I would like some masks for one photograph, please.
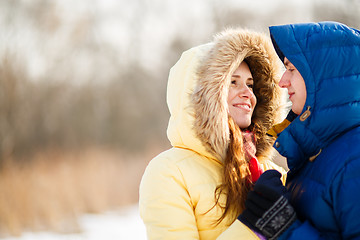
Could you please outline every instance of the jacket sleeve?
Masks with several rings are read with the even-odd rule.
[[[221,234],[217,239],[218,240],[222,240],[239,239],[239,240],[243,239],[252,240],[256,240],[260,239],[254,232],[241,222],[240,221],[236,219],[230,226],[230,227]]]
[[[354,160],[353,164],[350,162],[347,166],[342,169],[340,173],[337,173],[331,184],[329,195],[334,213],[337,220],[338,226],[341,232],[341,239],[348,240],[360,240],[360,217],[359,219],[360,211],[360,192],[358,191],[360,188],[360,174],[359,176],[360,163],[356,164]],[[295,240],[300,239],[314,240],[327,239],[323,234],[307,221],[303,222],[297,221],[279,238],[280,240],[285,239]]]
[[[141,182],[140,187],[139,207],[140,215],[143,220],[146,227],[148,239],[165,239],[169,240],[174,239],[199,239],[199,235],[193,210],[193,206],[189,195],[180,171],[177,168],[175,164],[171,164],[165,159],[158,156],[151,161],[146,169]]]
[[[195,240],[199,239],[199,232],[196,221],[195,215],[193,210],[195,206],[192,202],[187,189],[186,183],[183,178],[181,172],[176,165],[161,156],[152,160],[146,169],[141,182],[140,187],[139,207],[140,215],[146,227],[147,235],[147,239],[164,239],[168,240],[175,239],[188,239]],[[237,220],[216,239],[222,240],[233,239],[241,239],[256,240],[260,239],[246,226]]]
[[[230,226],[230,227],[221,234],[217,239],[218,240],[239,239],[260,239],[258,235],[241,222],[240,221],[236,219]],[[282,175],[281,179],[284,184],[286,180],[286,171],[281,167],[277,165],[273,162],[267,159],[263,159],[261,160],[262,164],[262,166],[266,172],[266,170],[274,169],[278,170]]]
[[[353,161],[349,161],[341,170],[342,174],[337,174],[332,184],[331,196],[333,200],[333,206],[334,212],[342,234],[342,239],[360,239],[360,203],[360,191],[359,193],[360,185],[360,175],[359,171],[360,167],[360,159],[356,157]]]
[[[310,240],[321,240],[321,239],[325,240],[327,238],[322,238],[320,234],[308,221],[302,222],[298,220],[290,226],[290,228],[285,231],[278,239],[279,240],[287,240],[291,239],[292,240],[301,240],[305,239]]]

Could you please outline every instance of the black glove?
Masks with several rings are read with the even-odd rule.
[[[245,205],[245,209],[242,214],[237,218],[252,229],[262,234],[268,239],[275,239],[283,233],[296,219],[296,214],[293,208],[288,201],[290,194],[286,188],[283,185],[280,179],[281,175],[277,170],[268,170],[262,174],[254,186],[253,190],[249,192]]]

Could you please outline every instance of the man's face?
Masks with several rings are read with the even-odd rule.
[[[289,98],[292,103],[292,111],[297,114],[299,115],[302,111],[304,107],[306,101],[306,97],[307,95],[305,83],[303,78],[300,73],[290,61],[285,57],[284,62],[286,69],[279,83],[279,86],[283,88],[287,88],[289,96]]]

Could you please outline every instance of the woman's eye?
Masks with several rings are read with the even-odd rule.
[[[249,89],[253,89],[254,85],[252,84],[247,84],[247,86]]]
[[[236,85],[236,80],[232,80],[231,83],[231,84]]]

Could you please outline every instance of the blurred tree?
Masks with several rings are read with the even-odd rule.
[[[122,16],[117,16],[115,9],[110,16],[103,13],[101,3],[96,1],[90,5],[84,2],[37,0],[32,1],[14,0],[0,2],[0,26],[3,30],[2,38],[0,42],[0,161],[12,155],[23,156],[50,148],[65,150],[72,150],[95,146],[103,146],[135,152],[144,151],[151,143],[167,147],[166,128],[169,115],[166,104],[166,85],[169,69],[178,59],[183,51],[195,45],[210,41],[214,33],[230,26],[250,27],[266,31],[268,25],[286,23],[297,21],[313,21],[334,20],[359,28],[359,0],[333,1],[331,4],[323,0],[309,1],[300,9],[298,1],[274,1],[265,9],[259,9],[256,2],[251,3],[213,0],[197,6],[205,6],[206,17],[198,16],[196,11],[184,21],[180,12],[171,24],[167,19],[157,19],[152,21],[162,26],[148,26],[148,21],[160,14],[151,12],[155,9],[163,11],[161,16],[167,16],[164,3],[140,0],[124,5],[117,3],[121,10]],[[120,34],[124,39],[109,40],[104,29],[110,18],[115,27],[113,31],[127,31]],[[161,39],[160,49],[152,49],[155,45],[144,32],[157,35],[151,40],[156,41]],[[162,58],[157,66],[147,59]],[[178,0],[172,4],[185,4]],[[150,54],[153,58],[144,58]]]
[[[313,7],[313,11],[314,21],[335,21],[340,22],[352,27],[359,29],[360,27],[360,1],[356,0],[338,0],[334,1],[330,4],[324,0],[319,0],[314,2]]]

